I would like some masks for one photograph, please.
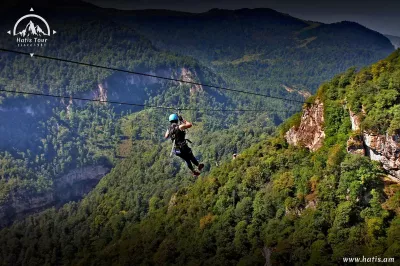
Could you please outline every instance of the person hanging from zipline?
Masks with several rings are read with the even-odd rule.
[[[200,172],[203,168],[204,164],[198,162],[198,161],[194,156],[191,149],[186,142],[191,142],[185,138],[186,134],[185,130],[192,127],[192,123],[185,120],[180,115],[176,114],[170,114],[169,119],[170,125],[165,134],[165,138],[171,138],[173,145],[172,152],[177,156],[183,159],[186,163],[188,167],[192,172],[194,176],[199,176]],[[198,167],[198,171],[194,169],[193,164]]]

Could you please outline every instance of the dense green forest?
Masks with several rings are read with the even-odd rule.
[[[352,134],[349,109],[359,113],[360,106],[365,106],[364,130],[381,130],[380,123],[390,132],[398,133],[399,82],[400,54],[399,49],[386,59],[357,72],[351,69],[322,85],[313,99],[318,98],[324,103],[324,130],[326,135],[323,147],[314,153],[300,147],[288,146],[283,135],[290,127],[298,125],[298,115],[288,120],[275,133],[258,137],[258,143],[240,153],[237,159],[212,168],[209,174],[194,181],[183,172],[179,172],[177,161],[168,157],[169,143],[158,144],[150,139],[137,140],[132,145],[132,155],[121,162],[104,178],[92,192],[79,203],[70,203],[58,210],[54,208],[16,223],[0,232],[0,260],[3,265],[48,265],[52,264],[75,265],[130,265],[135,264],[233,265],[263,265],[269,255],[273,265],[336,265],[342,263],[342,257],[380,256],[400,259],[400,186],[386,179],[382,166],[366,157],[347,153],[346,142]],[[218,142],[232,152],[237,143],[234,129],[211,134],[207,146],[217,148]],[[145,135],[126,120],[122,130],[131,130],[140,135]],[[249,125],[244,137],[254,129]],[[217,134],[227,138],[215,141]],[[378,117],[382,112],[384,119]]]
[[[58,34],[52,36],[51,44],[41,50],[39,54],[181,79],[184,74],[194,81],[256,92],[303,101],[324,81],[351,67],[356,66],[321,86],[316,96],[324,101],[326,139],[323,147],[314,154],[303,148],[288,147],[282,133],[298,122],[298,114],[275,130],[283,122],[301,109],[300,104],[172,82],[159,80],[8,53],[0,52],[0,89],[71,96],[196,109],[181,114],[195,125],[188,133],[196,156],[205,164],[204,175],[197,180],[191,177],[181,160],[169,156],[172,143],[162,140],[170,110],[144,108],[37,97],[0,92],[0,212],[8,214],[0,222],[0,226],[12,223],[16,217],[13,205],[17,192],[25,194],[29,203],[48,193],[57,194],[55,183],[73,170],[92,165],[101,165],[112,171],[81,201],[54,207],[16,222],[0,231],[0,265],[85,265],[180,264],[247,265],[264,264],[266,253],[271,254],[272,263],[284,265],[322,265],[337,264],[342,256],[383,255],[397,258],[400,250],[399,186],[383,181],[384,173],[379,165],[366,158],[346,153],[346,140],[359,132],[351,132],[349,115],[344,103],[355,113],[362,114],[362,128],[373,132],[398,134],[400,122],[399,96],[400,74],[399,51],[371,67],[359,69],[388,55],[394,50],[388,39],[382,35],[350,22],[327,24],[303,21],[269,9],[241,10],[213,10],[200,14],[163,11],[122,11],[93,8],[76,1],[73,9],[41,10]],[[16,14],[2,11],[0,28],[5,31],[15,23]],[[260,112],[210,112],[203,109],[244,109],[271,110]],[[1,47],[15,49],[15,40],[8,36],[0,40]],[[231,161],[232,153],[240,153],[238,159]]]
[[[350,23],[329,25],[307,22],[270,10],[250,10],[228,11],[216,10],[197,15],[176,12],[172,16],[168,11],[156,12],[147,11],[139,12],[105,10],[84,5],[80,8],[54,10],[45,8],[39,9],[59,34],[52,36],[51,44],[41,50],[41,54],[84,62],[178,78],[184,69],[189,70],[194,81],[259,92],[268,95],[302,100],[324,80],[348,67],[365,65],[385,56],[393,49],[387,39],[379,34]],[[111,168],[130,151],[133,141],[145,138],[155,141],[160,140],[168,112],[145,112],[127,118],[123,116],[139,112],[141,108],[86,104],[82,102],[16,95],[11,93],[0,93],[0,142],[1,179],[0,196],[3,203],[9,202],[11,193],[23,189],[35,193],[53,192],[55,181],[72,170],[89,165],[103,165]],[[278,100],[220,91],[206,87],[196,90],[187,85],[136,77],[131,75],[1,52],[0,57],[0,88],[13,91],[40,92],[97,99],[105,96],[108,100],[203,109],[264,109],[272,111],[256,114],[249,112],[184,112],[185,117],[210,136],[221,130],[227,130],[228,134],[224,139],[236,134],[237,152],[255,142],[242,133],[247,131],[250,126],[259,127],[253,135],[259,136],[262,129],[266,132],[300,109],[300,105]],[[218,148],[206,146],[199,138],[199,156],[210,161],[206,169],[231,156],[222,141]],[[11,27],[15,21],[16,13],[3,13],[1,29]],[[11,48],[16,44],[11,36],[0,41],[2,47]],[[133,129],[122,131],[126,120],[132,119]],[[177,30],[185,16],[188,20],[188,27]],[[196,36],[184,37],[191,31],[197,31]],[[106,88],[103,92],[98,87],[99,83]],[[174,28],[174,35],[169,34]]]
[[[52,190],[56,179],[74,169],[89,165],[113,166],[121,156],[118,153],[124,138],[135,139],[131,132],[124,135],[120,128],[122,122],[121,118],[130,113],[140,111],[140,108],[130,108],[100,104],[88,104],[84,102],[25,96],[0,92],[1,108],[0,142],[1,152],[0,197],[3,203],[7,203],[12,191],[23,190],[40,193]],[[12,91],[43,92],[47,94],[78,96],[95,99],[102,97],[109,100],[172,106],[189,107],[216,108],[241,106],[246,104],[235,103],[220,92],[210,89],[197,93],[189,93],[190,87],[182,84],[154,81],[150,79],[134,79],[133,75],[121,74],[85,67],[77,67],[63,63],[41,59],[37,59],[1,52],[0,57],[0,88]],[[187,68],[200,76],[192,76],[206,83],[219,84],[222,80],[191,58],[178,56],[155,49],[149,42],[129,28],[110,22],[89,21],[83,20],[63,27],[64,34],[55,37],[53,46],[45,48],[43,54],[85,62],[145,72],[164,72],[179,79],[181,68]],[[186,115],[201,122],[205,129],[212,130],[225,128],[237,122],[238,114],[223,114],[218,118],[203,113],[192,113]],[[166,126],[165,117],[169,114],[165,111],[154,113],[149,121],[162,121],[158,128]],[[99,83],[109,86],[108,91],[100,92]],[[143,120],[139,127],[147,127],[148,120]],[[161,130],[155,133],[158,140],[162,134]],[[7,40],[2,40],[3,45],[7,45]],[[62,44],[64,49],[55,48]],[[106,37],[103,32],[109,32]]]

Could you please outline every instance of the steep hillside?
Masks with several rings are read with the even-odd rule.
[[[363,154],[354,154],[347,140],[359,136],[366,150],[373,151],[373,147],[365,138],[366,134],[396,136],[399,132],[400,49],[386,59],[358,72],[352,69],[321,86],[316,96],[310,99],[313,104],[304,106],[304,112],[293,117],[282,126],[276,136],[266,138],[240,154],[237,159],[212,169],[209,175],[199,179],[194,183],[178,173],[163,155],[169,151],[167,146],[155,146],[147,141],[136,144],[135,154],[112,170],[88,196],[79,203],[68,204],[59,210],[52,209],[18,223],[0,232],[0,265],[41,264],[88,265],[174,264],[187,265],[203,263],[209,265],[335,265],[344,263],[344,258],[351,257],[400,260],[400,186],[395,176],[385,165],[385,161],[375,162]],[[360,130],[356,129],[354,114],[358,117]],[[394,151],[392,160],[398,160],[398,153]],[[392,145],[399,145],[398,139],[392,139]],[[383,141],[380,149],[386,149]]]
[[[36,13],[44,16],[58,33],[51,38],[51,45],[39,50],[40,54],[171,77],[259,92],[264,94],[302,100],[323,80],[351,65],[361,66],[383,57],[393,48],[381,35],[353,23],[342,23],[330,25],[306,22],[269,9],[241,10],[214,10],[201,14],[161,11],[120,11],[99,8],[79,1],[64,1],[60,4],[52,4],[45,0],[33,1]],[[82,196],[92,188],[103,175],[96,175],[94,180],[90,174],[81,174],[76,186],[71,183],[71,192],[57,196],[65,189],[63,180],[75,172],[86,173],[84,169],[98,168],[105,174],[123,157],[129,154],[133,141],[143,139],[160,140],[162,134],[158,134],[168,112],[140,113],[141,123],[133,126],[136,115],[126,118],[126,114],[137,113],[141,108],[90,104],[75,101],[19,96],[9,93],[0,93],[0,191],[0,209],[1,225],[7,224],[17,217]],[[193,120],[207,133],[234,127],[239,147],[244,148],[255,142],[247,139],[246,130],[237,125],[256,126],[266,130],[279,124],[301,107],[292,103],[258,97],[223,92],[205,87],[187,85],[74,65],[0,52],[0,89],[79,96],[94,99],[197,108],[240,109],[269,109],[278,111],[257,114],[238,112],[208,113],[195,111],[183,113],[189,120]],[[0,10],[1,29],[5,32],[11,28],[26,6],[26,1],[16,1]],[[213,159],[220,161],[229,156],[223,147],[211,148],[204,144],[199,150],[201,156],[214,165]],[[15,49],[15,39],[8,35],[0,40],[0,47]],[[153,125],[151,134],[146,133],[148,123]],[[24,51],[30,51],[30,47],[19,47]],[[125,134],[123,128],[132,127]],[[125,126],[127,119],[131,126]]]
[[[396,182],[400,182],[400,113],[399,96],[400,78],[399,61],[400,50],[398,50],[385,60],[380,61],[371,67],[363,69],[358,73],[352,68],[343,75],[334,78],[332,82],[322,86],[317,96],[317,104],[304,110],[299,126],[291,128],[285,136],[289,143],[302,145],[315,150],[319,148],[324,141],[326,131],[321,127],[327,122],[323,116],[324,104],[319,101],[334,101],[347,109],[349,118],[351,122],[352,133],[347,142],[347,152],[367,156],[372,160],[380,162],[391,178]],[[339,87],[336,91],[332,89]],[[320,145],[315,144],[316,140]],[[312,125],[318,124],[320,127]]]
[[[254,9],[227,10],[213,9],[205,13],[197,14],[151,10],[143,11],[116,11],[114,21],[121,21],[132,26],[149,39],[157,47],[197,58],[220,73],[230,85],[243,87],[253,90],[267,92],[273,95],[283,95],[301,98],[298,94],[292,95],[285,90],[284,86],[315,93],[319,85],[325,81],[353,66],[361,67],[377,61],[389,55],[393,50],[393,46],[387,38],[379,33],[368,29],[356,23],[346,22],[327,24],[304,21],[270,9]]]
[[[119,159],[118,150],[122,140],[133,136],[121,133],[120,118],[128,114],[140,111],[141,108],[105,105],[69,100],[17,95],[10,93],[0,92],[0,193],[0,227],[27,213],[77,198],[88,192]],[[214,90],[190,86],[183,84],[158,80],[153,78],[117,73],[42,59],[0,52],[0,89],[90,98],[95,99],[170,106],[213,108],[233,107],[236,105],[223,94]],[[116,24],[110,21],[93,21],[89,19],[71,20],[63,26],[60,20],[52,17],[53,26],[61,33],[54,36],[52,45],[43,49],[41,54],[124,69],[129,69],[173,78],[217,84],[222,82],[218,76],[199,64],[194,59],[160,51],[152,46],[150,42],[133,30]],[[204,127],[210,130],[226,127],[224,120],[229,118],[232,123],[238,119],[238,114],[221,114],[218,120],[208,114],[192,112],[188,117],[196,116],[199,121],[204,119]],[[76,185],[69,187],[62,186],[64,178],[76,172],[84,172],[91,167],[102,169],[94,180],[91,173],[82,174]],[[164,125],[169,111],[155,113],[152,119]],[[13,38],[3,38],[0,47],[11,47],[14,43]],[[71,197],[60,196],[67,187]],[[157,134],[158,140],[163,134]],[[141,126],[146,126],[147,120]]]

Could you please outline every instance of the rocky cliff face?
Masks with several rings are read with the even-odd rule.
[[[350,111],[350,118],[354,135],[350,137],[347,143],[347,150],[349,153],[367,156],[372,160],[380,162],[390,178],[394,181],[400,183],[400,135],[381,135],[373,133],[373,132],[361,131],[361,116]],[[287,142],[292,145],[300,145],[306,147],[312,151],[315,151],[321,147],[325,136],[323,127],[324,117],[324,106],[322,102],[317,99],[314,105],[310,107],[304,108],[299,127],[292,127],[285,135]]]
[[[302,115],[300,124],[297,128],[293,127],[286,133],[285,137],[288,143],[295,146],[300,145],[306,147],[311,150],[314,151],[318,149],[322,146],[325,135],[323,128],[324,118],[324,105],[320,100],[316,100],[314,105],[311,106],[304,109]]]
[[[88,166],[82,168],[76,169],[63,176],[56,181],[55,188],[56,194],[54,197],[57,202],[64,202],[81,198],[85,194],[86,194],[97,184],[99,180],[109,172],[109,168],[102,166]]]
[[[103,102],[106,101],[107,101],[108,97],[107,96],[107,83],[102,83],[98,84],[98,91],[94,93],[97,95],[95,95],[95,99],[96,99]]]
[[[145,76],[130,74],[116,73],[107,78],[98,85],[98,87],[89,92],[83,94],[84,97],[102,101],[111,100],[131,101],[139,103],[147,99],[149,91],[145,92],[143,88],[153,89],[157,90],[157,86],[160,90],[164,90],[169,84],[180,85],[186,84],[182,82],[162,80],[151,76]],[[178,69],[166,68],[147,72],[144,74],[177,79],[192,82],[198,81],[198,77],[195,69],[183,68]],[[190,93],[193,94],[194,92],[203,90],[202,86],[192,84],[194,85],[190,85]]]
[[[190,82],[196,82],[195,77],[196,77],[196,73],[194,72],[192,73],[189,69],[185,68],[182,68],[181,70],[181,74],[180,76],[181,80],[187,81]],[[197,85],[193,84],[190,89],[190,93],[192,94],[196,92],[203,91],[203,87],[201,85]]]
[[[365,148],[362,136],[358,135],[354,135],[356,136],[351,136],[347,142],[347,152],[350,153],[364,156],[366,155],[365,150]]]
[[[386,134],[384,135],[376,134],[372,132],[363,131],[354,137],[351,137],[347,143],[347,150],[349,153],[369,156],[371,160],[377,161],[381,162],[383,167],[387,172],[389,176],[393,181],[400,182],[400,135],[392,135]],[[360,130],[360,122],[361,120],[359,116],[350,111],[350,115],[352,124],[352,128],[355,132]],[[358,145],[353,145],[355,137],[357,139]]]
[[[0,228],[7,225],[15,219],[23,217],[28,213],[31,213],[31,211],[39,211],[45,208],[50,206],[53,201],[54,203],[54,197],[53,193],[48,193],[32,195],[29,191],[15,191],[10,194],[9,199],[4,203],[0,205]]]
[[[89,166],[74,170],[56,180],[52,191],[44,193],[36,193],[36,192],[20,190],[11,192],[8,200],[0,205],[0,227],[5,226],[14,220],[22,218],[29,214],[37,212],[49,207],[64,203],[73,200],[79,199],[85,194],[89,192],[98,182],[101,178],[109,172],[109,168],[102,166]]]
[[[312,96],[310,92],[303,90],[297,89],[293,86],[291,87],[287,86],[284,84],[282,84],[283,87],[287,92],[292,93],[296,93],[300,95],[305,99],[306,99]]]

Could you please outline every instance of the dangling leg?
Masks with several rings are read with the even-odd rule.
[[[193,164],[197,166],[199,171],[200,171],[204,168],[204,164],[203,163],[199,163],[198,161],[193,154],[192,150],[189,148],[188,154],[190,159]]]
[[[186,163],[188,167],[192,172],[195,176],[198,176],[200,173],[196,171],[195,170],[192,164],[191,159],[189,154],[182,152],[179,154],[175,154],[179,157],[183,159]]]

